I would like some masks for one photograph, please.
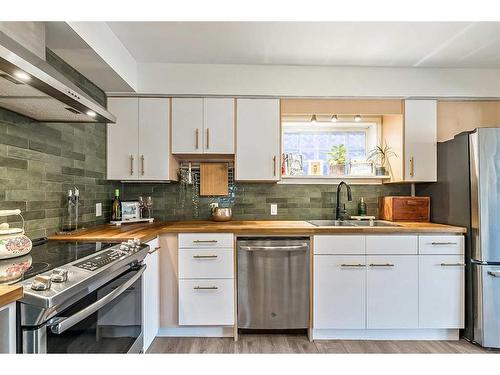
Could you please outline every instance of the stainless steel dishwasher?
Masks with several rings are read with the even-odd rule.
[[[309,328],[309,295],[310,245],[309,237],[240,237],[237,242],[238,250],[238,328],[247,329],[298,329]]]

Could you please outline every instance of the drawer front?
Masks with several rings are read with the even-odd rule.
[[[417,254],[418,238],[417,236],[390,235],[392,236],[366,236],[366,254]]]
[[[212,248],[216,247],[225,248],[234,248],[234,241],[233,234],[229,233],[180,233],[178,236],[179,244],[179,248]]]
[[[365,236],[359,235],[318,235],[314,237],[314,254],[365,254]]]
[[[179,251],[179,278],[234,278],[234,266],[233,249],[203,249],[183,249]]]
[[[423,235],[419,237],[419,253],[422,254],[436,255],[443,254],[464,254],[464,238],[462,235],[448,236],[431,236]]]
[[[234,279],[219,279],[185,280],[179,280],[179,325],[202,325],[207,326],[211,325],[226,326],[234,324]]]

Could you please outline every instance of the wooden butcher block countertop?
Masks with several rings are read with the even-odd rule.
[[[407,223],[397,222],[399,226],[385,227],[357,227],[353,226],[331,227],[317,227],[305,221],[234,221],[224,222],[200,221],[181,221],[177,222],[158,222],[147,224],[130,224],[119,227],[108,225],[102,225],[73,234],[55,235],[48,239],[55,240],[89,242],[119,242],[130,239],[137,238],[143,241],[147,241],[163,233],[234,233],[239,235],[254,234],[301,235],[324,234],[361,234],[426,233],[440,233],[461,234],[466,232],[465,228],[432,223]]]
[[[4,306],[10,303],[22,298],[23,296],[23,290],[22,286],[0,286],[0,307]]]

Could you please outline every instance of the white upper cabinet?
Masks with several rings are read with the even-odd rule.
[[[146,180],[164,180],[169,179],[170,155],[169,151],[170,137],[169,124],[170,108],[170,103],[168,98],[141,98],[139,101],[139,154],[138,165],[139,179]]]
[[[437,181],[437,100],[405,100],[404,131],[404,181],[425,181],[432,182]]]
[[[168,98],[108,98],[108,108],[117,118],[116,124],[107,124],[107,178],[111,180],[119,180],[123,181],[130,180],[170,180],[170,134],[169,127],[170,107]]]
[[[234,154],[234,99],[230,98],[172,98],[172,152],[175,154],[200,154],[204,153],[213,154]]]
[[[203,143],[204,139],[203,124],[203,98],[172,98],[172,153],[183,154],[198,154],[203,152]]]
[[[278,181],[280,177],[280,106],[279,99],[237,99],[236,142],[236,179],[244,181]]]
[[[138,141],[137,141],[139,129],[138,118],[138,98],[108,98],[108,110],[116,116],[116,124],[107,124],[107,178],[111,180],[138,180]]]
[[[204,153],[217,154],[234,154],[234,126],[235,119],[234,115],[235,99],[229,98],[204,98],[204,109],[203,113],[204,119],[204,142],[203,147]]]

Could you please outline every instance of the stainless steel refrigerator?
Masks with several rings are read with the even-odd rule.
[[[438,144],[438,181],[434,183],[416,185],[417,195],[431,195],[431,221],[467,227],[465,246],[466,266],[465,285],[466,303],[464,337],[485,347],[500,348],[500,128],[480,128],[471,132],[461,133],[451,140]]]

